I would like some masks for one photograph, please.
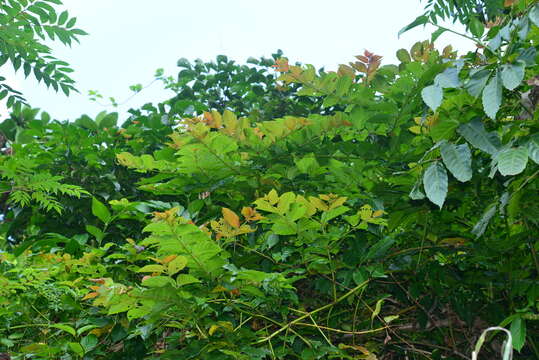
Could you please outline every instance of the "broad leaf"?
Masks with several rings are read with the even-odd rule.
[[[528,153],[529,158],[536,163],[539,164],[539,134],[536,134],[528,143],[527,145]]]
[[[441,86],[437,85],[432,85],[424,88],[421,93],[423,101],[434,111],[441,105],[443,98],[443,90]]]
[[[441,153],[443,161],[447,168],[453,175],[456,179],[462,182],[465,182],[470,180],[472,176],[471,159],[471,152],[467,144],[457,145],[447,143],[441,144]]]
[[[495,154],[498,150],[491,137],[486,131],[483,124],[480,120],[473,120],[470,122],[462,125],[458,128],[458,132],[472,145],[477,148],[491,155]]]
[[[517,317],[512,321],[510,329],[512,337],[513,348],[520,352],[524,345],[526,341],[526,325],[525,321],[521,317]]]
[[[481,94],[487,83],[490,77],[490,71],[486,69],[480,69],[472,73],[469,80],[465,85],[465,87],[470,94],[471,95],[477,98]]]
[[[51,327],[59,329],[64,331],[72,335],[72,336],[76,336],[76,330],[70,326],[65,324],[52,324]]]
[[[539,4],[536,4],[529,13],[529,18],[535,25],[539,27]]]
[[[502,66],[501,74],[501,78],[503,83],[503,86],[509,90],[513,90],[521,84],[524,77],[525,71],[525,64],[523,61],[519,61],[514,64],[506,64]]]
[[[497,73],[495,76],[491,78],[483,91],[482,99],[483,107],[485,112],[491,119],[495,119],[498,111],[500,107],[502,100],[502,80],[501,82],[500,77]]]
[[[443,165],[438,162],[434,162],[425,172],[423,178],[425,192],[429,200],[440,207],[441,209],[445,201],[447,195],[448,187],[448,179],[446,171]]]
[[[526,167],[528,159],[528,149],[523,147],[513,148],[505,149],[499,152],[496,157],[498,169],[502,175],[506,176],[511,175],[516,175],[522,172]]]
[[[489,206],[480,219],[474,226],[471,232],[478,238],[484,233],[490,221],[496,212],[497,208],[497,205],[498,204],[494,203],[490,205]]]
[[[92,197],[92,214],[96,216],[98,218],[104,223],[108,223],[111,219],[111,215],[109,211],[106,206],[94,197],[93,199]]]

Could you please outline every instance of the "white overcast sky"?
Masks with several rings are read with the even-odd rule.
[[[219,53],[243,63],[248,57],[268,56],[280,48],[292,62],[298,61],[333,70],[339,64],[354,60],[353,56],[367,50],[384,56],[384,63],[396,63],[395,52],[400,48],[409,48],[415,41],[429,39],[432,29],[417,28],[397,38],[398,31],[421,14],[424,5],[418,0],[230,0],[198,0],[194,1],[174,0],[63,0],[71,15],[78,17],[77,26],[90,33],[82,39],[70,49],[56,43],[53,48],[57,57],[70,63],[75,70],[73,76],[81,93],[67,97],[48,89],[31,78],[26,79],[20,74],[14,75],[9,67],[4,66],[0,71],[18,89],[22,91],[32,106],[47,111],[57,120],[75,119],[82,114],[94,116],[102,110],[119,111],[124,117],[127,110],[149,102],[157,103],[170,97],[172,93],[162,90],[159,82],[137,95],[120,108],[104,107],[89,100],[87,90],[97,90],[105,96],[113,96],[120,101],[130,96],[129,85],[150,83],[156,68],[164,68],[167,74],[177,75],[176,61],[180,58],[211,60]],[[468,40],[445,33],[437,42],[438,49],[450,43],[456,48],[466,50],[474,47]],[[0,109],[0,119],[4,118],[6,114],[3,105]]]

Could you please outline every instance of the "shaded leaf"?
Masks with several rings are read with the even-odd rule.
[[[448,189],[448,180],[446,171],[443,165],[438,162],[434,162],[425,172],[423,178],[424,187],[426,195],[430,201],[439,206],[441,209],[445,201]]]
[[[497,73],[494,77],[492,77],[486,86],[483,91],[482,99],[483,107],[485,112],[491,119],[495,119],[498,111],[500,107],[502,100],[502,80],[501,82],[500,77]]]
[[[109,211],[106,206],[94,197],[92,199],[92,214],[96,216],[98,218],[104,223],[108,223],[111,219],[111,215]]]
[[[525,321],[521,317],[517,317],[512,321],[510,329],[512,337],[513,348],[520,352],[524,345],[526,341],[526,325]]]
[[[477,97],[481,94],[487,83],[490,77],[490,71],[486,69],[481,69],[471,73],[470,78],[465,85],[465,87],[471,96]]]
[[[457,145],[449,143],[445,143],[441,145],[441,153],[443,161],[447,168],[453,175],[456,179],[462,182],[465,182],[470,180],[472,176],[471,159],[471,152],[467,144]]]
[[[491,155],[495,154],[498,150],[497,146],[493,142],[490,135],[486,131],[482,122],[476,119],[468,123],[464,124],[459,127],[457,131],[472,145],[477,148]]]
[[[536,163],[539,164],[539,134],[536,134],[528,143],[527,145],[529,158]]]
[[[478,238],[483,235],[490,221],[496,212],[497,208],[497,207],[496,203],[492,203],[483,214],[481,218],[474,226],[471,232]]]

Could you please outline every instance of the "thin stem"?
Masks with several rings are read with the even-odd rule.
[[[290,328],[304,319],[324,310],[331,308],[337,304],[363,288],[368,284],[369,280],[367,280],[349,291],[333,302],[325,305],[311,312],[307,312],[306,314],[301,316],[290,322],[273,333],[269,336],[265,338],[258,341],[257,343],[268,341],[282,332]]]

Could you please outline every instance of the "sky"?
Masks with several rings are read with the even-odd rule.
[[[129,108],[136,108],[148,102],[158,103],[174,95],[157,83],[139,93],[122,106],[115,108],[90,101],[87,91],[96,90],[106,97],[113,96],[119,103],[133,95],[128,86],[139,83],[144,85],[151,82],[156,69],[164,68],[167,75],[177,75],[176,63],[179,58],[212,60],[221,53],[243,64],[248,57],[269,56],[278,49],[282,49],[290,61],[314,64],[317,68],[323,66],[328,70],[335,69],[340,64],[355,60],[353,56],[368,50],[384,57],[383,64],[398,63],[394,53],[401,48],[409,49],[416,41],[428,39],[433,29],[420,27],[398,37],[398,31],[422,13],[423,7],[419,0],[273,0],[269,1],[249,0],[199,0],[195,1],[175,0],[64,0],[64,4],[70,15],[77,17],[77,26],[90,34],[70,48],[58,43],[51,44],[56,57],[68,62],[75,71],[73,75],[80,93],[66,97],[38,83],[32,78],[24,79],[23,74],[14,74],[9,66],[0,67],[0,74],[7,77],[10,84],[22,91],[31,105],[46,111],[58,120],[75,119],[84,113],[93,116],[104,110],[118,111],[124,119]],[[435,44],[440,49],[449,44],[462,51],[474,48],[469,40],[446,33]],[[0,120],[6,116],[5,106],[0,103]]]

